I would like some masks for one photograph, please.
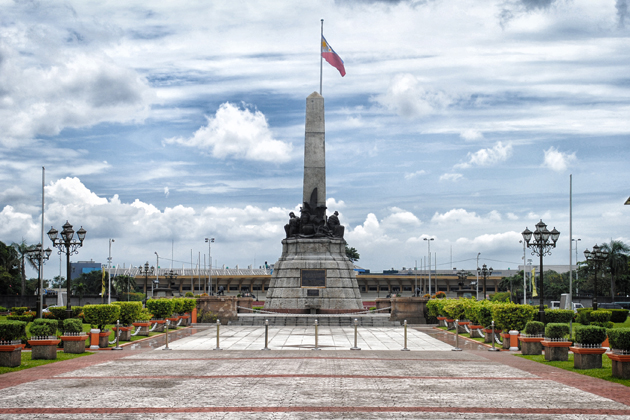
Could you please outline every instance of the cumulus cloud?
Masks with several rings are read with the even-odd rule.
[[[345,207],[346,205],[344,201],[342,200],[337,201],[335,198],[331,197],[326,200],[326,205],[328,209],[333,211],[333,212],[337,209],[341,209]]]
[[[544,151],[544,159],[543,166],[548,168],[557,172],[562,172],[566,170],[570,164],[574,163],[577,159],[575,155],[575,152],[571,154],[561,152],[552,146],[548,149]]]
[[[421,222],[413,213],[397,207],[390,208],[391,214],[385,217],[382,222],[383,227],[387,230],[408,230],[415,227],[419,226]]]
[[[506,232],[493,234],[483,234],[472,239],[464,238],[460,238],[456,240],[456,244],[480,250],[499,249],[510,247],[514,247],[514,243],[518,244],[518,241],[523,239],[521,233],[513,231]]]
[[[415,172],[405,174],[405,179],[409,180],[422,175],[426,174],[426,171],[424,170],[420,170]]]
[[[442,175],[441,175],[439,179],[441,181],[451,181],[455,182],[463,178],[463,175],[458,173],[446,173]]]
[[[221,105],[214,116],[207,117],[207,125],[199,128],[190,138],[176,137],[165,139],[165,143],[179,144],[204,150],[210,149],[212,156],[222,159],[230,157],[248,160],[271,162],[286,162],[290,160],[293,146],[289,143],[274,139],[266,118],[258,109],[253,111],[246,107],[240,108],[232,103],[226,102]]]
[[[500,140],[491,148],[480,149],[476,152],[468,154],[468,162],[455,165],[458,168],[468,168],[472,166],[489,166],[497,164],[506,160],[512,155],[513,149],[511,143],[503,144]]]
[[[448,94],[442,91],[427,89],[421,85],[421,83],[413,74],[399,74],[394,77],[388,88],[387,93],[378,96],[374,99],[383,106],[399,115],[407,118],[422,117],[435,113],[449,106],[454,101]]]
[[[430,221],[439,225],[454,224],[474,225],[475,224],[485,223],[489,221],[496,222],[503,220],[501,215],[497,210],[493,210],[484,217],[477,215],[476,212],[469,212],[462,208],[458,209],[453,209],[448,211],[443,214],[436,212]]]
[[[477,140],[484,138],[483,134],[479,131],[475,129],[468,129],[461,132],[460,135],[461,138],[468,141]]]

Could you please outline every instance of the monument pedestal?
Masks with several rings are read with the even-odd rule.
[[[283,248],[281,257],[275,265],[265,301],[264,309],[280,313],[309,314],[333,314],[358,312],[364,310],[353,264],[345,255],[345,239],[328,237],[318,238],[291,237],[282,241]]]

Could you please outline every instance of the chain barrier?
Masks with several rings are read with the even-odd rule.
[[[262,314],[281,315],[286,316],[307,317],[312,315],[306,314],[291,314],[262,310],[245,307],[237,306],[238,309],[250,311],[254,314]],[[390,310],[391,306],[388,307],[374,310],[349,313],[350,314],[317,314],[318,317],[337,317],[345,315],[351,317],[357,315],[370,314],[382,311]]]

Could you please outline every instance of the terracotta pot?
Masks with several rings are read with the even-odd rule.
[[[61,336],[61,340],[63,341],[63,345],[64,353],[76,354],[80,354],[85,352],[85,341],[90,337],[87,335],[80,335],[76,336]]]
[[[439,316],[437,317],[439,324],[440,327],[445,327],[447,326],[445,320],[448,318],[441,316]]]
[[[121,326],[120,329],[120,336],[119,340],[122,341],[130,341],[131,339],[131,331],[133,330],[133,326]],[[114,332],[117,333],[117,328],[113,327]]]
[[[568,341],[564,342],[560,341],[549,341],[543,340],[540,344],[544,347],[545,359],[547,361],[568,361],[568,351],[572,343]]]
[[[140,329],[140,330],[137,335],[144,336],[149,336],[149,330],[151,326],[151,322],[147,321],[148,322],[137,322],[133,323],[133,326]]]
[[[32,360],[53,360],[57,358],[57,350],[58,344],[62,341],[57,339],[50,339],[48,340],[28,340],[29,345],[31,345],[32,352],[31,355]]]
[[[166,320],[153,320],[150,322],[158,324],[154,331],[157,332],[163,332],[164,330],[164,325],[166,322]]]
[[[519,340],[521,343],[521,351],[523,355],[542,355],[542,347],[541,342],[545,339],[542,337],[527,337],[519,336]]]
[[[630,355],[622,355],[611,353],[606,353],[606,354],[612,362],[612,376],[618,378],[626,379],[630,379]]]
[[[598,369],[602,367],[602,354],[606,353],[606,348],[591,348],[571,347],[568,349],[574,353],[574,369]]]

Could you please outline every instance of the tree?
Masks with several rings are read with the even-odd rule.
[[[26,282],[25,263],[28,259],[30,265],[35,269],[37,269],[33,262],[28,258],[29,252],[33,250],[33,246],[27,245],[25,240],[23,239],[21,243],[12,243],[11,247],[12,246],[18,254],[20,262],[21,288],[21,296],[24,296],[26,289]]]
[[[82,283],[85,285],[85,289],[84,293],[90,295],[98,295],[102,292],[103,282],[102,273],[101,269],[96,271],[92,271],[87,273],[83,273],[72,282],[75,283]]]
[[[0,266],[4,268],[6,272],[12,275],[19,274],[19,257],[16,251],[12,246],[8,246],[4,243],[0,241]]]
[[[611,297],[614,302],[615,290],[615,284],[621,280],[623,275],[628,272],[628,255],[630,252],[630,247],[620,241],[611,240],[611,242],[602,244],[602,250],[608,251],[608,258],[603,264],[604,269],[611,275],[611,281],[610,285],[611,289]]]
[[[51,281],[51,284],[53,288],[62,288],[62,289],[67,287],[67,283],[65,277],[61,276],[57,275],[59,276],[55,276]]]
[[[113,278],[112,280],[113,286],[118,295],[122,295],[121,294],[135,291],[136,283],[135,278],[131,276],[125,275],[121,275]]]
[[[81,300],[84,295],[87,288],[86,287],[84,283],[80,282],[74,282],[71,287],[71,290],[72,294],[79,297],[79,305],[80,307]]]
[[[359,260],[360,256],[360,255],[357,250],[353,247],[350,247],[346,246],[345,249],[346,255],[353,263]]]
[[[15,295],[19,294],[20,290],[19,279],[19,274],[12,274],[4,267],[0,265],[0,295]]]

